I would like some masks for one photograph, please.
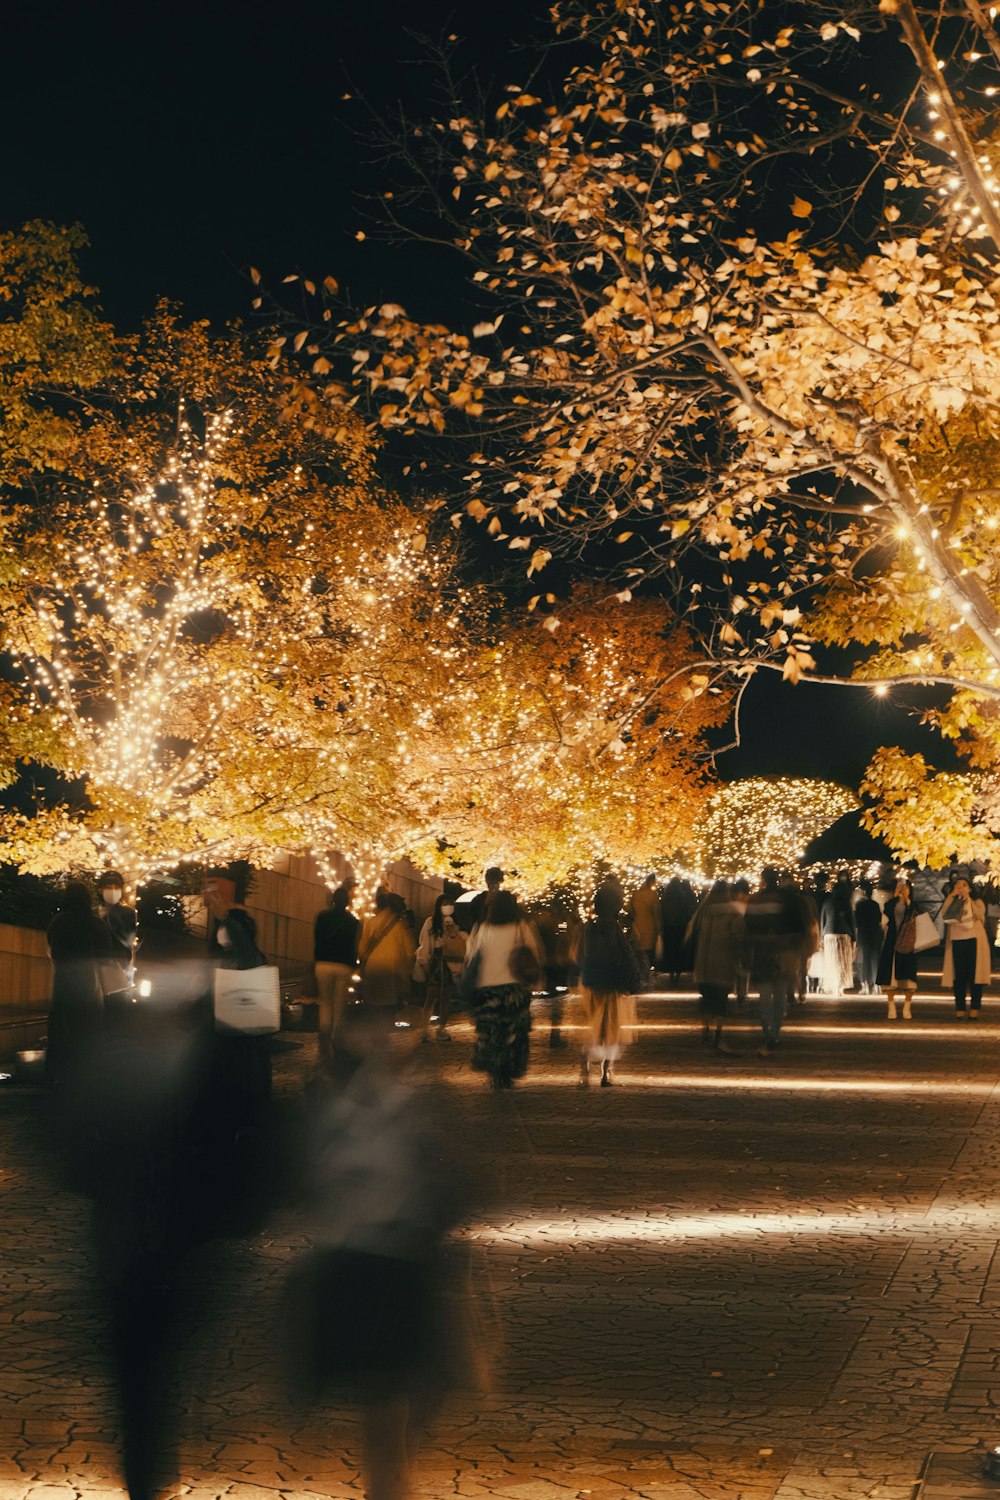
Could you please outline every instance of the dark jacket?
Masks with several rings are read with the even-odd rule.
[[[642,978],[637,959],[632,946],[615,920],[596,919],[587,923],[582,932],[579,953],[582,985],[593,991],[633,994],[641,988]]]
[[[758,982],[793,978],[797,970],[798,958],[805,932],[805,914],[796,892],[789,888],[762,889],[750,895],[744,917],[747,949],[746,960],[753,979]]]
[[[853,939],[856,934],[854,914],[851,907],[850,890],[836,886],[824,901],[821,916],[821,930],[824,937],[828,935],[848,935]]]
[[[315,923],[314,940],[314,962],[319,963],[335,963],[354,966],[357,956],[357,943],[360,926],[359,920],[347,910],[328,908],[318,913]]]

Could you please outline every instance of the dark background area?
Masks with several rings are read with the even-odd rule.
[[[398,301],[427,316],[463,317],[459,261],[446,250],[391,247],[372,236],[370,197],[393,187],[390,164],[375,166],[364,141],[372,135],[371,110],[388,117],[402,107],[415,118],[429,111],[431,80],[417,31],[431,38],[461,37],[460,60],[489,89],[562,65],[556,49],[543,53],[548,0],[513,0],[491,7],[426,0],[414,7],[373,0],[290,0],[255,10],[229,4],[169,5],[162,0],[129,10],[108,5],[30,4],[16,2],[6,13],[0,75],[0,128],[7,143],[0,223],[9,230],[34,217],[84,225],[92,243],[84,266],[111,318],[124,328],[135,327],[162,295],[179,301],[189,314],[221,321],[252,316],[247,266],[254,263],[271,282],[297,270],[319,278],[332,273],[358,302]],[[825,777],[856,785],[875,746],[890,742],[937,752],[932,735],[918,728],[901,695],[878,701],[866,690],[783,684],[774,674],[760,672],[744,696],[740,746],[719,758],[725,778],[757,774]]]

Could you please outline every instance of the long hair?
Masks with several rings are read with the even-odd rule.
[[[519,918],[518,903],[513,893],[501,889],[494,894],[487,907],[482,920],[486,924],[493,926],[505,926],[515,924]]]

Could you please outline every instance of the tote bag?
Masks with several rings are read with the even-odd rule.
[[[922,912],[918,912],[915,919],[913,952],[921,952],[937,946],[941,940],[936,925],[929,914]]]
[[[278,1031],[280,1027],[280,992],[279,971],[277,966],[266,965],[254,968],[237,970],[221,968],[216,971],[214,985],[214,1010],[216,1029],[220,1031],[259,1034]]]

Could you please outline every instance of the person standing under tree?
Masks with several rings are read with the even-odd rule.
[[[356,963],[360,922],[349,910],[353,887],[342,885],[331,893],[327,908],[317,914],[314,931],[314,966],[318,999],[318,1037],[320,1053],[324,1055],[329,1051],[333,1036],[343,1016]]]
[[[979,1018],[983,991],[991,978],[990,948],[985,925],[985,905],[966,877],[957,877],[942,907],[941,918],[947,931],[942,980],[943,986],[953,986],[956,1014],[966,1019],[966,997],[969,1001],[968,1017],[974,1020]]]
[[[105,1019],[109,1022],[119,1017],[122,1009],[130,1004],[135,973],[135,952],[137,944],[137,914],[135,908],[124,899],[124,879],[118,871],[108,870],[101,874],[97,882],[99,902],[96,915],[105,923],[110,935],[112,957],[122,976],[120,985],[105,988]]]
[[[784,1019],[789,983],[794,980],[797,951],[803,936],[801,907],[779,885],[778,870],[768,865],[762,872],[760,889],[749,898],[745,916],[746,936],[750,957],[751,978],[758,990],[763,1042],[758,1055],[767,1057],[780,1046],[780,1031]]]
[[[613,890],[606,886],[597,890],[594,899],[595,918],[584,926],[580,935],[577,957],[580,968],[581,997],[585,1016],[586,1039],[581,1057],[580,1088],[589,1086],[591,1062],[601,1062],[601,1087],[612,1086],[612,1064],[617,1061],[636,1024],[635,994],[641,984],[641,975],[635,951],[620,925],[621,900]]]
[[[873,896],[873,885],[869,879],[860,882],[861,897],[854,909],[854,918],[857,935],[857,968],[859,988],[862,994],[875,994],[879,959],[883,940],[881,908]]]
[[[452,998],[463,968],[468,938],[455,921],[455,897],[447,890],[437,897],[432,915],[423,924],[416,954],[416,969],[423,977],[426,986],[423,1019],[424,1037],[430,1038],[432,1021],[437,1020],[436,1036],[440,1040],[450,1040],[448,1029]]]

